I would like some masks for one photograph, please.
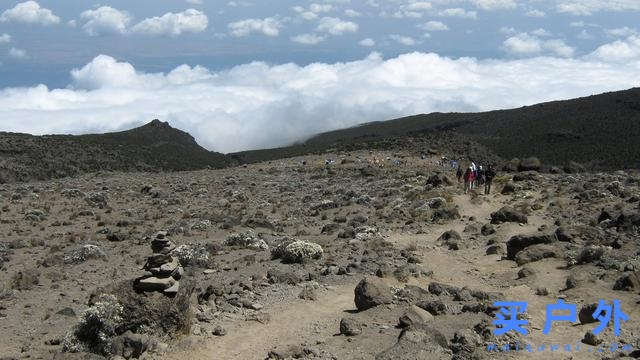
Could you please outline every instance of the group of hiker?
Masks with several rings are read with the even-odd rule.
[[[484,191],[485,195],[490,194],[492,182],[496,174],[495,170],[493,165],[488,165],[485,167],[481,165],[479,166],[470,158],[470,165],[463,171],[462,167],[458,167],[456,174],[458,182],[464,181],[464,188],[465,194],[472,190],[484,185]]]

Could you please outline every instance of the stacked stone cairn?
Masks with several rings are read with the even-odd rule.
[[[184,271],[177,258],[171,256],[171,251],[175,249],[175,244],[168,239],[166,231],[160,231],[155,236],[151,242],[151,247],[154,255],[149,256],[143,269],[151,273],[138,279],[134,284],[136,291],[149,292],[158,291],[170,296],[175,295],[179,289],[179,281],[182,276]]]

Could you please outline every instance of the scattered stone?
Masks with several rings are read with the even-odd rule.
[[[403,314],[399,319],[399,324],[397,325],[401,328],[404,328],[418,324],[423,324],[428,322],[433,319],[433,315],[427,311],[415,305],[411,305]]]
[[[640,290],[640,271],[634,272],[622,275],[621,277],[617,279],[613,287],[613,290],[632,291],[636,291]]]
[[[507,241],[507,258],[511,260],[516,260],[516,255],[521,251],[527,248],[527,247],[539,244],[550,244],[555,241],[555,237],[550,235],[516,235]]]
[[[603,342],[603,340],[599,338],[590,331],[586,331],[584,338],[583,337],[582,342],[588,345],[597,346]]]
[[[505,250],[503,245],[499,244],[495,244],[488,247],[486,251],[486,255],[503,255],[505,254]]]
[[[350,336],[356,336],[361,334],[362,332],[362,326],[355,320],[351,318],[342,318],[340,322],[340,333],[341,335]]]
[[[520,212],[509,206],[506,206],[491,214],[491,224],[499,224],[507,222],[512,222],[526,224],[528,221],[527,216]]]
[[[488,236],[494,234],[496,231],[494,225],[490,223],[486,223],[488,224],[483,225],[481,229],[481,234],[484,236]]]
[[[355,295],[354,301],[358,310],[363,311],[384,304],[390,304],[393,300],[393,295],[390,288],[379,279],[371,277],[365,277],[356,287],[354,291]]]
[[[216,325],[212,331],[212,334],[215,336],[226,336],[227,332],[227,330],[221,326],[219,325]]]
[[[585,324],[594,323],[598,321],[598,320],[593,318],[593,315],[596,310],[599,304],[593,303],[589,304],[583,305],[578,314],[578,317],[581,324]]]
[[[439,242],[446,246],[451,250],[459,250],[461,247],[462,238],[460,234],[457,232],[453,230],[449,230],[441,235],[438,239]]]

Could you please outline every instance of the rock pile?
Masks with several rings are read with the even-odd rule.
[[[146,292],[155,291],[159,291],[171,296],[176,294],[179,289],[179,281],[182,276],[184,271],[177,258],[171,256],[171,252],[176,246],[167,237],[167,232],[162,231],[157,233],[151,243],[153,255],[149,256],[143,269],[151,273],[151,275],[146,275],[136,280],[134,284],[136,290]]]

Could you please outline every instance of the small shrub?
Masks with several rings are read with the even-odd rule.
[[[122,321],[123,307],[114,295],[108,295],[102,294],[94,305],[83,311],[77,324],[64,337],[62,345],[65,352],[90,352],[107,355],[111,352],[111,340],[116,334],[115,332]]]

